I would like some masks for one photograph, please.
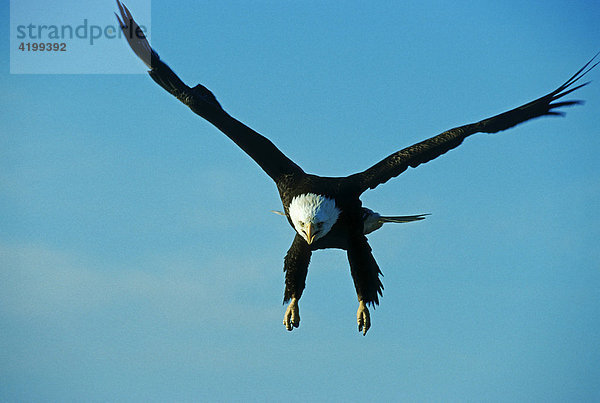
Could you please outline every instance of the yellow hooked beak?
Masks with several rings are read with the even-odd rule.
[[[307,233],[306,231],[307,239],[307,243],[310,245],[314,240],[315,235],[314,232],[314,228],[312,223],[308,223],[307,228]]]

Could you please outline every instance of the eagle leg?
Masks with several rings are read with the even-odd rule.
[[[353,278],[359,303],[359,307],[357,311],[357,318],[358,330],[365,336],[370,327],[370,314],[367,305],[370,304],[374,306],[379,304],[379,296],[382,295],[383,285],[379,277],[382,274],[374,258],[371,253],[371,249],[366,239],[363,234],[358,234],[354,238],[350,239],[349,247],[347,251],[348,259],[350,264],[351,274]]]
[[[291,301],[288,306],[285,313],[283,323],[287,330],[290,331],[299,326],[300,320],[298,302],[304,290],[311,253],[310,247],[303,238],[296,234],[293,242],[284,259],[285,284],[284,299],[284,303]]]

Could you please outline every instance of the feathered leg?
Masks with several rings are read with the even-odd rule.
[[[349,262],[352,276],[356,290],[359,303],[359,307],[357,313],[357,318],[358,330],[366,334],[370,327],[370,314],[367,305],[370,304],[374,306],[379,304],[379,296],[382,295],[383,286],[378,275],[382,274],[371,252],[371,249],[365,236],[361,234],[350,240],[347,252]]]
[[[293,242],[284,259],[285,284],[284,299],[284,303],[290,302],[287,308],[284,316],[283,323],[287,330],[290,331],[294,328],[299,326],[300,320],[298,302],[305,287],[305,283],[310,259],[312,253],[308,244],[302,237],[296,234]]]

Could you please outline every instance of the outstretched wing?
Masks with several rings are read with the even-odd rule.
[[[142,31],[127,8],[118,0],[117,1],[121,16],[115,14],[122,30],[130,46],[137,56],[150,68],[149,73],[153,80],[200,116],[215,126],[232,140],[258,164],[276,183],[281,175],[303,173],[302,169],[286,156],[269,140],[232,117],[224,111],[212,93],[202,85],[198,85],[192,88],[188,87],[160,58],[158,54],[152,49]]]
[[[370,188],[372,189],[405,171],[409,167],[415,167],[434,159],[450,150],[459,146],[466,137],[479,132],[494,133],[505,130],[524,122],[539,117],[549,115],[564,115],[563,111],[555,111],[556,108],[579,104],[583,101],[570,101],[554,102],[564,96],[588,84],[588,82],[572,87],[582,77],[600,62],[596,62],[588,68],[598,54],[584,66],[560,87],[546,95],[526,104],[506,112],[478,122],[451,129],[436,136],[394,153],[365,171],[352,175],[348,179],[355,183],[362,192]]]

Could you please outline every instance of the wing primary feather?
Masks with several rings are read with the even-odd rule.
[[[586,69],[594,60],[600,53],[600,52],[598,52],[581,68],[571,77],[562,85],[555,91],[559,93],[563,89],[571,85],[577,81],[600,63],[600,61],[595,63],[590,67],[586,70]],[[585,72],[581,72],[585,70]]]

